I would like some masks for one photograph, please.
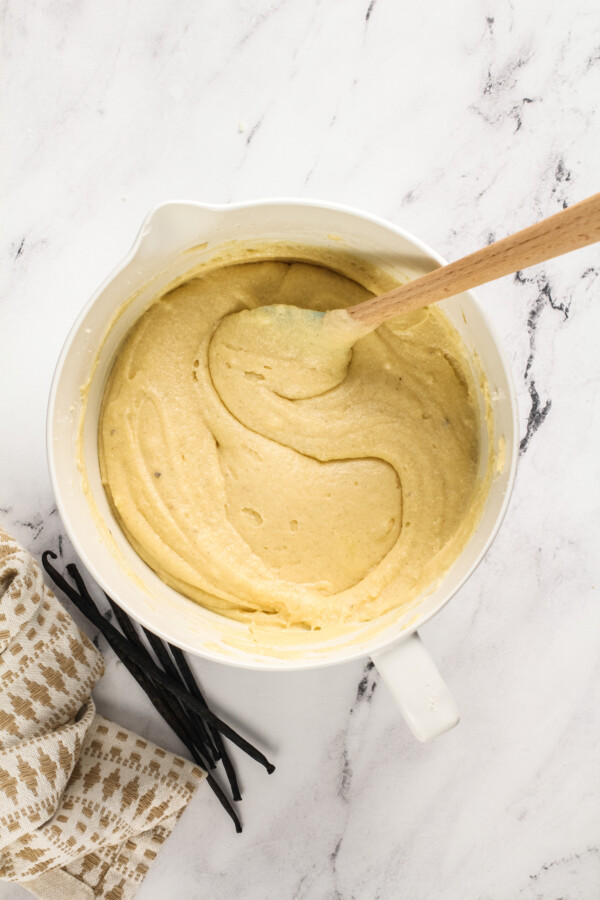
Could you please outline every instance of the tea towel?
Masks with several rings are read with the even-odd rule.
[[[20,883],[41,900],[72,900],[102,898],[109,900],[131,900],[204,774],[199,768],[97,714],[90,690],[103,673],[103,658],[46,586],[36,561],[0,528],[0,879]]]

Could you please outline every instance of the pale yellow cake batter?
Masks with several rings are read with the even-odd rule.
[[[293,393],[283,397],[273,376],[279,362],[239,344],[225,327],[213,338],[217,324],[231,312],[273,303],[325,310],[355,304],[371,295],[361,284],[320,265],[269,260],[213,268],[157,299],[129,332],[118,354],[105,391],[99,433],[101,475],[114,512],[131,544],[164,581],[198,602],[225,615],[260,624],[314,628],[368,621],[411,600],[450,566],[470,536],[478,519],[484,487],[479,479],[480,425],[476,391],[459,337],[439,310],[433,307],[399,318],[356,342],[339,384],[311,397],[320,388],[308,364],[305,379],[295,371]],[[371,289],[389,290],[389,275],[380,284]]]

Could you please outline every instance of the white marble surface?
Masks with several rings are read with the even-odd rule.
[[[220,202],[294,194],[351,203],[401,224],[452,259],[599,189],[600,10],[597,1],[456,0],[452,3],[384,0],[305,1],[83,0],[9,0],[1,5],[4,66],[2,265],[0,312],[0,520],[34,552],[57,547],[61,532],[45,464],[44,419],[50,379],[63,339],[84,302],[129,247],[145,213],[162,199],[183,198]],[[279,767],[272,777],[242,758],[244,835],[237,837],[206,787],[200,790],[139,892],[139,900],[178,899],[314,900],[589,900],[600,897],[600,608],[598,599],[599,419],[600,250],[597,246],[478,291],[507,348],[518,386],[524,450],[511,509],[492,551],[466,587],[422,632],[461,708],[462,722],[456,730],[427,746],[409,735],[384,688],[362,663],[299,674],[259,674],[199,662],[202,683],[213,702],[266,748]],[[158,741],[177,747],[143,696],[108,652],[108,671],[96,693],[100,711]],[[21,888],[0,885],[2,898],[26,898]]]

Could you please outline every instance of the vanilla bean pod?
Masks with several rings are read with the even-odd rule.
[[[125,612],[119,608],[116,604],[107,597],[116,615],[116,610],[119,609],[119,614],[118,621],[123,622],[127,622],[126,628],[133,637],[131,644],[140,654],[144,661],[143,664],[144,668],[141,670],[144,675],[149,671],[149,679],[152,684],[152,672],[156,671],[162,674],[155,665],[147,649],[141,641],[132,623]],[[187,721],[179,713],[180,708],[177,704],[168,708],[170,712],[170,717],[179,722],[180,728],[180,732],[176,732],[182,741],[192,753],[194,748],[190,742],[193,742],[197,749],[207,756],[205,748],[194,739],[194,735],[189,733]],[[87,605],[89,610],[93,610],[94,614],[102,616],[91,596],[83,578],[74,564],[69,564],[66,569],[75,581],[80,592],[79,596]],[[104,629],[103,634],[115,652],[123,659],[123,653],[120,649],[115,637],[120,637],[119,632],[103,618],[104,623],[109,625],[109,629]],[[165,651],[158,637],[144,628],[144,632],[153,639],[151,643],[154,646],[161,646],[159,662],[165,657]],[[177,679],[181,678],[174,665],[172,661],[168,658],[167,665]],[[203,760],[195,760],[209,773],[207,763]],[[239,789],[236,782],[236,790],[233,797],[234,800],[240,800]],[[236,814],[228,807],[228,811],[236,823],[239,824]],[[214,763],[211,758],[210,763],[210,767],[214,768]],[[185,683],[182,678],[183,691],[185,691]],[[203,701],[206,712],[210,712]],[[149,694],[151,701],[154,695]],[[186,710],[182,710],[184,717]],[[110,634],[111,629],[115,634]],[[89,619],[89,613],[85,613]]]
[[[222,806],[233,821],[237,833],[241,833],[242,829],[241,823],[223,790],[210,771],[206,760],[197,747],[185,724],[174,715],[172,709],[158,691],[155,684],[138,665],[131,661],[128,655],[120,650],[117,643],[105,635],[109,644],[148,697],[161,716],[189,751],[194,761],[205,770],[208,783]],[[86,617],[90,618],[85,610],[91,605],[98,611],[76,566],[67,566],[67,570],[83,592],[82,597],[48,561],[45,553],[41,559],[45,570],[59,588],[64,592]],[[124,631],[134,628],[130,620],[126,626],[123,620]],[[54,554],[48,553],[51,557],[56,558]],[[139,641],[137,633],[134,637]],[[117,616],[118,622],[121,617]]]
[[[110,645],[145,693],[161,716],[188,750],[193,759],[206,773],[207,781],[218,800],[233,822],[237,833],[242,833],[242,825],[229,800],[218,782],[211,773],[210,768],[214,768],[214,761],[208,761],[197,746],[197,742],[187,728],[185,721],[175,714],[173,710],[157,691],[156,686],[145,674],[142,670],[129,661],[108,639]]]
[[[160,638],[144,626],[142,626],[143,631],[159,663],[167,674],[175,680],[180,682],[183,688],[187,688],[185,682],[173,661],[166,645],[162,642]],[[215,760],[219,759],[219,753],[215,746],[206,723],[188,710],[187,713],[202,737],[207,750]]]
[[[211,769],[215,767],[215,756],[213,751],[212,742],[206,740],[206,725],[196,717],[191,718],[183,706],[179,703],[173,709],[177,711],[179,719],[183,713],[195,730],[191,735],[194,742],[207,760]],[[125,611],[105,593],[106,598],[124,635],[143,652],[148,654],[148,650],[141,639],[134,624]],[[155,641],[159,644],[163,651],[159,658],[159,662],[167,674],[177,676],[177,672],[171,671],[173,664],[162,644],[156,636],[152,635]],[[148,634],[145,628],[144,633]],[[150,661],[153,659],[149,656]]]
[[[242,832],[241,822],[225,793],[210,771],[215,765],[212,760],[208,761],[202,748],[189,730],[185,715],[181,715],[176,707],[171,707],[158,691],[155,683],[146,674],[145,670],[134,663],[122,650],[113,639],[105,634],[106,639],[113,650],[148,697],[161,716],[189,751],[194,761],[205,770],[208,783],[222,806],[233,821],[237,834]],[[73,563],[66,568],[79,589],[79,596],[83,604],[88,610],[92,608],[100,614],[93,599],[90,594],[80,573]],[[139,646],[151,663],[151,658],[138,636],[131,622],[123,611],[119,609],[120,615],[114,614],[126,635],[132,642]],[[89,618],[88,614],[83,608],[81,611]],[[65,592],[75,602],[73,595]],[[68,586],[65,580],[64,587]]]
[[[241,822],[221,787],[212,774],[205,758],[197,747],[196,742],[183,721],[177,716],[156,689],[156,685],[145,675],[144,671],[128,660],[107,638],[110,645],[145,693],[161,716],[189,751],[193,759],[206,773],[207,781],[215,794],[218,800],[233,822],[237,833],[242,833]]]
[[[173,716],[172,709],[156,691],[156,687],[140,668],[137,675],[128,667],[132,675],[145,692],[159,713],[187,748],[195,762],[201,766],[206,772],[208,783],[223,807],[234,823],[237,834],[242,832],[241,822],[220,785],[208,768],[215,768],[215,761],[209,757],[208,748],[204,742],[200,748],[194,735],[186,734],[179,726],[178,717]],[[129,616],[105,593],[106,597],[125,636],[133,643],[145,651],[146,650]],[[224,765],[232,790],[233,801],[241,799],[235,778],[235,787],[231,783],[227,767]],[[203,722],[193,715],[193,723],[201,726],[206,730]],[[144,632],[148,635],[152,635],[155,641],[160,641],[157,637],[144,628]],[[127,667],[127,662],[121,655],[120,657]]]
[[[241,800],[241,793],[237,779],[237,775],[232,762],[227,752],[220,734],[215,728],[209,726],[215,742],[216,746],[220,753],[224,768],[226,772],[232,791],[233,800]],[[196,682],[183,651],[179,648],[169,644],[169,648],[183,678],[185,684],[190,692],[206,705],[204,698]]]
[[[163,686],[174,696],[183,701],[186,707],[191,709],[215,727],[251,757],[265,767],[269,775],[275,768],[262,753],[218,717],[195,697],[175,683],[154,664],[148,664],[148,675],[155,681]],[[51,551],[45,551],[42,555],[42,562],[47,572],[94,625],[100,629],[106,638],[109,633],[125,654],[129,653],[130,659],[142,668],[145,664],[144,657],[135,646],[130,644],[117,629],[108,622],[96,608],[89,606],[48,561],[49,558],[56,559],[56,554]]]
[[[143,652],[148,653],[133,623],[129,617],[109,596],[105,594],[117,621],[127,639]],[[191,744],[195,745],[204,758],[203,767],[207,768],[206,763],[207,761],[210,768],[215,768],[215,763],[210,752],[210,748],[203,739],[203,733],[197,734],[190,732],[187,739],[183,741],[192,753],[193,748]],[[175,716],[180,722],[182,727],[188,730],[188,721],[184,718],[186,714],[183,708],[179,704],[175,707],[168,706],[171,717]],[[75,566],[71,566],[70,575],[75,578],[75,570],[80,579],[81,578]],[[156,693],[156,688],[151,680],[150,681]]]
[[[200,691],[182,651],[169,644],[165,646],[158,636],[142,625],[144,633],[164,670],[174,678],[180,680],[183,686],[207,707],[203,696]],[[213,727],[208,726],[191,711],[190,717],[197,727],[202,729],[211,748],[215,759],[221,759],[232,791],[233,800],[238,801],[242,799],[236,773],[232,762],[226,750],[219,732]],[[185,672],[174,662],[176,653],[179,660],[183,659],[185,666]]]

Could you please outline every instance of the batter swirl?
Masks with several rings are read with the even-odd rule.
[[[132,328],[118,354],[105,390],[99,430],[99,454],[103,483],[117,519],[135,549],[163,580],[194,600],[224,615],[264,625],[316,628],[367,621],[409,601],[444,573],[467,541],[478,519],[480,427],[476,392],[461,340],[438,309],[430,308],[400,318],[360,339],[354,346],[345,375],[337,386],[313,396],[284,397],[271,388],[268,374],[277,361],[236,342],[235,334],[214,330],[229,313],[272,303],[324,310],[356,304],[371,295],[360,283],[319,264],[269,260],[213,268],[156,300]],[[390,287],[382,276],[382,290]]]

